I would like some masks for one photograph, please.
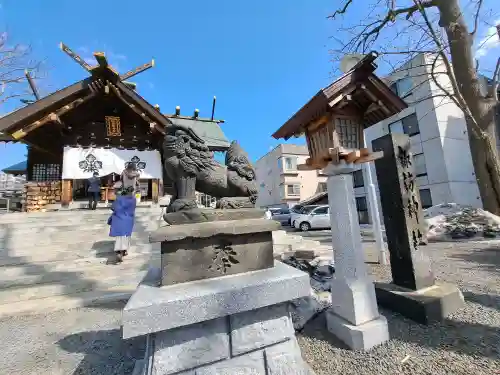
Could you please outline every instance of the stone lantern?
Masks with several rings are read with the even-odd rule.
[[[394,93],[374,74],[376,53],[369,53],[346,73],[326,88],[321,90],[279,129],[272,136],[277,139],[282,138],[287,139],[305,134],[309,153],[306,163],[299,166],[300,170],[313,170],[321,169],[328,177],[327,183],[330,212],[331,229],[335,263],[335,273],[331,283],[332,305],[327,314],[328,329],[352,349],[367,350],[389,339],[387,321],[378,311],[374,285],[367,274],[355,201],[352,174],[358,168],[356,164],[369,162],[383,157],[383,152],[370,152],[364,145],[363,132],[366,127],[373,125],[394,115],[407,107],[406,103]]]

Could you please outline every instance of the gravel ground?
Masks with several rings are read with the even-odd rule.
[[[442,323],[426,326],[415,323],[387,310],[380,311],[388,320],[391,340],[367,353],[348,350],[325,330],[326,324],[323,315],[308,323],[298,337],[304,357],[318,375],[347,374],[364,375],[424,374],[483,375],[500,374],[500,249],[499,245],[491,246],[484,242],[471,244],[463,243],[440,243],[427,246],[434,260],[434,269],[438,279],[458,284],[465,297],[466,305]],[[390,281],[390,267],[370,265],[371,276],[377,281]],[[411,356],[407,361],[401,363],[406,356]]]
[[[437,278],[458,284],[464,293],[466,306],[441,324],[423,326],[405,319],[386,310],[381,311],[389,321],[391,340],[367,353],[347,350],[326,331],[324,317],[320,316],[306,325],[299,338],[304,358],[309,362],[318,375],[348,374],[363,375],[427,374],[478,375],[500,374],[500,246],[489,247],[486,243],[441,243],[428,245],[435,261]],[[142,357],[143,339],[121,340],[121,311],[123,302],[95,308],[84,308],[31,316],[23,316],[0,319],[0,333],[3,343],[0,359],[0,374],[33,375],[126,375],[131,373],[135,359]],[[370,265],[373,278],[378,281],[389,281],[390,272],[386,266]],[[402,365],[401,361],[409,355],[409,359]]]
[[[0,336],[3,342],[0,358],[0,374],[25,375],[118,375],[131,374],[136,358],[141,358],[143,354],[144,340],[138,339],[123,341],[121,330],[121,311],[126,303],[116,303],[96,308],[85,308],[54,312],[49,314],[4,318],[0,320]]]

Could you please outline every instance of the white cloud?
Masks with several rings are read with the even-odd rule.
[[[500,36],[498,36],[498,32],[495,26],[493,26],[488,28],[485,32],[483,36],[477,44],[477,47],[475,55],[476,58],[480,58],[485,56],[493,49],[500,47]],[[497,19],[494,23],[495,25],[500,24],[500,19]]]
[[[122,54],[118,54],[111,51],[110,50],[107,54],[111,61],[112,60],[123,60],[121,61],[127,60],[127,56],[126,56]]]

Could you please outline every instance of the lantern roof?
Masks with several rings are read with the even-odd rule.
[[[325,88],[321,90],[274,133],[273,137],[277,139],[281,138],[288,139],[293,136],[298,136],[303,133],[308,124],[328,114],[348,116],[360,119],[366,128],[390,117],[409,106],[378,77],[374,73],[377,66],[374,62],[379,55],[375,52],[370,52],[346,73]]]

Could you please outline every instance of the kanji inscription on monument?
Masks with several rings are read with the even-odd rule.
[[[372,141],[373,151],[384,151],[384,157],[375,161],[376,170],[390,256],[393,281],[396,285],[414,290],[424,288],[434,284],[434,278],[431,268],[431,262],[426,253],[426,248],[419,246],[424,240],[424,220],[419,196],[416,185],[412,154],[410,150],[410,138],[404,134],[389,134]]]

